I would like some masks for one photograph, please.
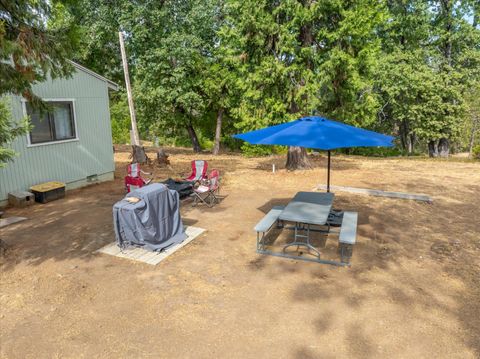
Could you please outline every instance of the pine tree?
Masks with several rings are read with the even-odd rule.
[[[478,31],[467,23],[466,14],[471,8],[466,2],[459,3],[448,0],[428,2],[416,0],[393,0],[388,2],[389,19],[381,30],[383,53],[376,82],[376,87],[382,98],[382,106],[380,112],[380,118],[388,129],[398,135],[402,147],[411,154],[416,142],[428,143],[430,156],[447,156],[449,151],[449,142],[458,138],[465,115],[464,96],[469,82],[476,78],[475,69],[478,64]]]
[[[375,121],[376,109],[378,105],[373,89],[372,77],[380,47],[375,31],[376,27],[383,20],[383,7],[376,1],[365,0],[352,2],[330,0],[319,2],[309,0],[299,1],[248,1],[230,0],[227,38],[233,54],[243,60],[240,71],[243,95],[235,114],[238,120],[237,127],[243,130],[259,128],[311,114],[322,114],[353,124],[368,125]],[[290,169],[306,168],[310,166],[304,149],[290,147],[286,167]]]
[[[382,98],[379,116],[385,130],[397,133],[403,150],[413,153],[415,144],[419,135],[419,126],[431,119],[433,114],[431,108],[438,108],[438,97],[436,93],[435,73],[428,63],[430,56],[429,46],[430,26],[430,15],[428,5],[424,0],[390,0],[388,4],[388,19],[380,29],[380,34],[382,38],[382,49],[383,55],[380,60],[379,69],[375,81],[375,85]]]
[[[1,1],[0,7],[0,94],[13,93],[33,97],[30,90],[32,83],[50,78],[63,77],[68,76],[73,69],[68,61],[78,41],[78,34],[74,25],[69,17],[68,10],[62,1],[45,1],[18,0],[14,1]]]
[[[0,1],[0,96],[7,94],[22,95],[37,105],[41,105],[38,99],[31,91],[31,84],[51,78],[64,77],[69,75],[73,69],[68,60],[73,51],[78,39],[78,34],[70,16],[66,2],[60,1],[45,1],[18,0],[14,1]],[[18,136],[28,131],[28,122],[21,124],[13,123],[8,103],[3,100],[0,104],[0,165],[14,158],[15,152],[7,146]]]

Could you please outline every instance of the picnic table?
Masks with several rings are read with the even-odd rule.
[[[354,244],[356,240],[356,233],[358,217],[358,212],[339,211],[331,212],[334,197],[333,193],[307,192],[298,192],[286,206],[275,205],[256,225],[254,229],[257,233],[257,253],[266,254],[280,257],[304,260],[341,266],[349,266]],[[312,245],[310,241],[310,231],[332,234],[329,227],[333,224],[342,227],[333,233],[338,236],[338,249],[341,261],[330,260],[321,258],[319,250]],[[271,250],[266,247],[265,237],[275,223],[277,228],[295,229],[295,235],[293,241],[283,246],[282,252],[276,252]],[[308,248],[308,253],[315,257],[293,255],[287,252],[286,249],[293,246]],[[295,224],[292,226],[285,226],[285,222],[289,222]]]
[[[325,193],[315,192],[298,192],[278,216],[278,220],[286,222],[294,222],[293,230],[295,231],[294,240],[283,247],[283,253],[288,247],[295,246],[299,247],[302,246],[314,252],[320,259],[320,253],[310,242],[310,231],[318,231],[328,233],[328,230],[311,229],[311,225],[320,226],[328,225],[328,217],[333,204],[334,194],[330,192]],[[299,234],[300,231],[306,234]]]

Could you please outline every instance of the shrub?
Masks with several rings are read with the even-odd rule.
[[[349,154],[356,155],[364,156],[381,157],[392,157],[397,156],[408,155],[403,151],[396,147],[356,147],[350,149]],[[342,151],[345,152],[345,150]]]
[[[273,153],[273,149],[272,146],[260,145],[253,145],[246,143],[244,143],[241,147],[242,152],[245,156],[250,157],[254,157],[265,156],[269,155]]]
[[[112,139],[114,144],[128,144],[130,141],[130,116],[127,102],[121,100],[111,104],[110,110],[111,116]]]
[[[212,150],[214,143],[214,141],[206,137],[200,132],[201,133],[197,133],[199,140],[201,146],[203,150],[208,150],[208,151]]]
[[[474,159],[480,159],[480,144],[478,145],[477,145],[473,148],[472,153]]]

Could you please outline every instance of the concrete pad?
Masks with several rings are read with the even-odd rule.
[[[373,189],[368,189],[352,187],[331,185],[330,188],[331,191],[342,191],[352,193],[364,194],[368,195],[384,197],[396,198],[412,200],[421,201],[431,203],[433,202],[433,199],[427,195],[423,194],[415,194],[400,192],[385,191]],[[319,184],[316,189],[319,190],[326,190],[327,186],[323,184]]]
[[[156,265],[169,256],[190,242],[204,232],[206,229],[190,226],[186,226],[185,231],[187,238],[182,243],[172,246],[161,252],[154,252],[146,250],[147,249],[133,247],[128,249],[122,250],[117,246],[116,242],[111,243],[97,250],[96,252],[107,254],[121,258],[125,258],[136,261],[152,265]]]
[[[28,219],[24,217],[20,217],[12,216],[13,217],[4,218],[0,218],[0,228],[5,227],[11,224],[17,223]]]

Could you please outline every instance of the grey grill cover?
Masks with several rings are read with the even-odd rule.
[[[131,203],[124,199],[116,203],[113,208],[113,217],[116,240],[119,247],[124,248],[130,245],[140,246],[153,251],[160,251],[174,244],[182,242],[187,237],[184,232],[179,210],[180,202],[178,193],[174,190],[170,190],[163,184],[154,183],[131,192],[125,197],[136,197],[141,200],[137,203]]]

